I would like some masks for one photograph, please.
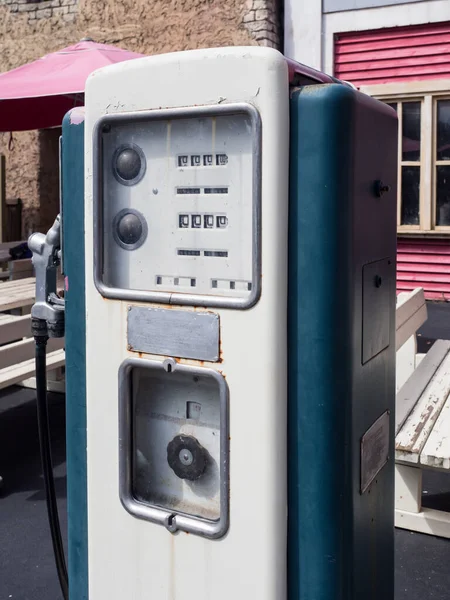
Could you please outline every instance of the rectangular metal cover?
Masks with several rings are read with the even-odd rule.
[[[219,318],[217,314],[209,312],[195,312],[191,311],[136,307],[130,306],[128,313],[128,344],[130,350],[152,354],[217,362],[219,358]]]

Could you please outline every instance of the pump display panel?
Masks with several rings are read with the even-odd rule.
[[[260,144],[261,130],[259,114],[255,108],[246,104],[202,108],[162,110],[103,116],[94,133],[95,152],[94,177],[98,182],[94,200],[96,236],[95,245],[95,277],[97,288],[106,297],[173,303],[244,308],[256,302],[260,292]]]

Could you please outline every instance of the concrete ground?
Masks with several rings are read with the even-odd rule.
[[[17,388],[11,388],[0,393],[0,474],[4,479],[4,486],[0,496],[0,600],[62,600],[56,573],[48,525],[39,454],[34,391]],[[400,530],[396,530],[396,591],[395,600],[448,600],[450,596],[450,540]],[[56,485],[63,535],[66,539],[65,405],[63,396],[55,394],[50,396],[50,415]],[[424,472],[424,504],[450,511],[450,475]],[[429,307],[429,317],[427,325],[421,330],[424,352],[436,337],[450,339],[450,306],[441,305],[437,307]]]

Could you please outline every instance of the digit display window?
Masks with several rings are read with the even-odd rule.
[[[184,304],[246,308],[257,302],[260,291],[260,164],[261,129],[259,115],[253,106],[242,104],[182,110],[161,110],[144,113],[107,115],[98,122],[94,134],[94,181],[99,182],[94,194],[95,277],[97,288],[106,297]]]

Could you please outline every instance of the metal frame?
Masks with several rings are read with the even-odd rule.
[[[119,494],[122,505],[132,516],[164,526],[170,533],[175,533],[179,530],[212,539],[217,539],[222,537],[227,533],[229,525],[229,397],[228,386],[224,377],[214,369],[177,364],[175,360],[169,358],[163,362],[151,360],[130,358],[125,360],[120,367],[119,372]],[[213,377],[218,382],[220,393],[220,423],[221,427],[220,450],[220,517],[218,521],[212,521],[180,512],[172,511],[138,501],[133,495],[132,490],[133,448],[133,404],[131,378],[132,369],[141,368],[164,370],[170,372],[178,371],[194,375]]]
[[[242,309],[250,308],[256,304],[261,294],[261,158],[262,122],[258,111],[253,105],[246,103],[229,104],[167,109],[159,109],[129,113],[106,114],[98,120],[93,130],[93,159],[94,187],[93,191],[94,243],[94,282],[97,289],[103,297],[112,299],[162,303],[180,305],[188,305]],[[253,184],[253,232],[252,251],[253,255],[252,278],[252,289],[248,298],[220,297],[222,296],[136,290],[128,290],[107,286],[103,281],[104,252],[103,237],[103,168],[101,136],[104,128],[125,121],[171,120],[206,116],[210,117],[227,115],[244,114],[250,116],[252,127],[253,168],[252,180]]]

